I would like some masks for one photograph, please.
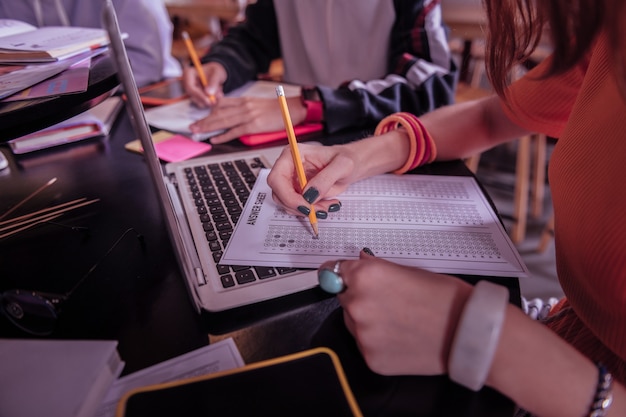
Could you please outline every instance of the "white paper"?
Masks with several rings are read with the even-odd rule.
[[[203,140],[220,133],[220,131],[207,132],[201,135],[194,136],[189,128],[190,124],[196,121],[204,118],[210,114],[210,108],[200,108],[196,106],[189,99],[185,99],[176,102],[148,109],[145,112],[146,119],[149,125],[155,128],[165,130],[174,133],[182,134],[195,140]]]
[[[145,386],[199,376],[236,368],[243,366],[244,362],[232,338],[228,338],[158,364],[118,379],[110,388],[95,417],[114,417],[118,401],[128,392],[133,389]]]
[[[6,36],[0,37],[0,48],[9,50],[22,51],[40,51],[52,53],[56,51],[71,52],[81,51],[96,47],[103,46],[108,43],[108,39],[104,30],[99,28],[52,26],[44,26],[35,30],[23,31]],[[58,56],[53,54],[54,57]]]
[[[104,51],[104,49],[99,49],[61,61],[51,63],[24,65],[8,65],[0,67],[0,99],[10,96],[27,88],[31,87],[40,82],[58,74],[71,67],[98,55]]]
[[[194,105],[188,98],[180,101],[152,108],[145,111],[147,121],[149,125],[155,128],[181,134],[198,141],[205,140],[218,134],[224,132],[222,130],[200,133],[202,134],[192,134],[189,127],[192,123],[208,116],[211,112],[210,108],[200,108]],[[257,81],[251,82],[228,94],[228,97],[242,97],[276,98],[276,86],[283,85],[286,97],[297,96],[300,94],[300,87],[293,85],[286,85],[268,81]]]
[[[329,214],[327,219],[318,219],[319,239],[314,238],[308,218],[289,215],[272,201],[271,192],[266,180],[269,169],[261,172],[220,261],[223,264],[317,268],[324,261],[342,259],[356,259],[361,249],[368,246],[377,256],[398,263],[443,273],[511,277],[524,277],[528,271],[520,256],[473,177],[453,176],[403,175],[385,174],[354,183],[338,197],[342,204],[340,211]]]
[[[22,21],[11,19],[0,19],[0,37],[31,31],[37,29],[37,27],[28,23]]]

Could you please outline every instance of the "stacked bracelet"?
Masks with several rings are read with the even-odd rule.
[[[591,417],[604,417],[606,414],[612,403],[612,376],[602,364],[597,364],[599,373],[598,379],[598,383],[592,404],[590,408],[588,416]]]
[[[475,286],[463,309],[451,347],[448,363],[448,371],[450,379],[472,390],[477,391],[481,389],[485,382],[495,354],[504,320],[509,298],[508,289],[504,286],[481,280]]]
[[[415,115],[400,111],[384,118],[377,126],[374,135],[380,135],[400,128],[404,128],[408,135],[410,145],[409,154],[405,163],[402,167],[394,171],[395,174],[402,174],[419,166],[434,161],[437,153],[434,141],[419,119]]]

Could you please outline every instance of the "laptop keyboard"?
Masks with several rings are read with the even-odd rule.
[[[259,157],[248,159],[241,159],[185,168],[185,176],[190,190],[193,196],[198,214],[204,230],[206,238],[219,274],[222,287],[229,288],[295,272],[295,268],[289,268],[258,266],[246,266],[224,265],[219,263],[225,248],[256,180],[259,170],[265,166]]]

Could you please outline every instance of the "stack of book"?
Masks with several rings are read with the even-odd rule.
[[[111,96],[96,106],[78,115],[42,130],[20,137],[11,140],[7,142],[10,148],[14,154],[21,154],[35,151],[59,145],[68,144],[87,139],[104,137],[108,135],[123,105],[122,99],[117,96]]]
[[[63,26],[50,26],[38,28],[28,23],[11,19],[0,19],[0,103],[34,99],[83,92],[87,89],[91,59],[107,50],[109,42],[108,36],[105,30],[98,28]],[[19,154],[85,139],[107,135],[110,128],[123,102],[115,96],[94,108],[71,119],[49,128],[10,141],[9,146],[14,153]]]
[[[16,64],[54,62],[70,58],[77,55],[107,46],[109,42],[106,33],[103,29],[66,26],[51,26],[39,28],[21,21],[9,19],[0,19],[0,64]]]
[[[59,27],[54,26],[38,28],[25,22],[11,19],[0,19],[0,98],[5,98],[58,74],[77,64],[105,51],[109,42],[106,32],[103,29],[65,26]]]

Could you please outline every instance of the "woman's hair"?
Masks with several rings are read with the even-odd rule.
[[[528,60],[544,34],[548,32],[553,44],[553,59],[547,76],[564,72],[573,66],[585,55],[601,28],[606,28],[614,54],[614,65],[618,82],[622,88],[622,93],[626,96],[626,30],[626,9],[624,0],[483,0],[487,12],[489,27],[486,56],[487,73],[495,91],[503,97],[513,67]]]

